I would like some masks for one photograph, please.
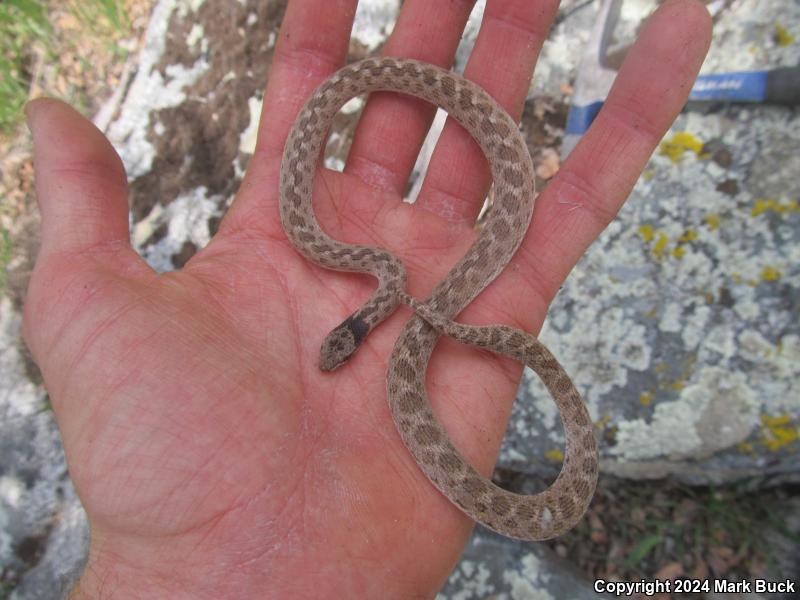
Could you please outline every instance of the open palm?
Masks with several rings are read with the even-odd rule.
[[[322,0],[293,0],[286,12],[266,94],[258,146],[242,188],[215,238],[180,271],[156,275],[130,247],[124,170],[104,136],[63,103],[43,99],[28,106],[34,138],[38,196],[43,218],[43,242],[25,308],[25,336],[42,370],[60,427],[71,475],[92,524],[90,563],[74,595],[94,596],[113,584],[113,591],[136,590],[145,596],[245,597],[269,595],[427,597],[441,585],[466,541],[471,524],[428,483],[396,434],[385,398],[385,375],[392,343],[410,314],[402,308],[374,332],[349,364],[332,374],[317,369],[320,340],[366,298],[374,283],[365,277],[323,271],[300,258],[284,236],[277,211],[278,175],[283,142],[298,108],[314,87],[344,61],[354,4],[332,16]],[[459,318],[469,323],[502,322],[536,331],[557,288],[576,260],[621,205],[657,141],[682,105],[709,41],[705,10],[691,0],[678,0],[660,9],[630,54],[609,101],[590,132],[537,203],[533,223],[520,251],[501,277]],[[400,194],[430,119],[432,109],[416,100],[380,94],[366,108],[344,173],[318,171],[314,201],[322,227],[334,238],[393,249],[408,267],[411,294],[423,298],[473,241],[472,223],[490,178],[478,148],[457,125],[445,128],[417,205],[403,204]],[[521,370],[519,366],[442,340],[433,356],[428,384],[435,411],[466,456],[485,474],[491,471]],[[488,2],[484,24],[466,72],[518,117],[536,57],[557,2]],[[406,2],[386,52],[449,65],[471,3],[441,3],[433,23],[424,0]],[[496,69],[501,47],[503,69]]]

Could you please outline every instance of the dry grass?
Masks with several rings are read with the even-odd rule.
[[[30,242],[24,228],[35,215],[32,191],[33,174],[29,135],[23,123],[23,106],[29,99],[42,96],[57,97],[70,103],[90,118],[119,84],[126,58],[137,51],[154,0],[4,0],[0,5],[0,294],[20,295],[9,289],[10,272],[27,260]]]

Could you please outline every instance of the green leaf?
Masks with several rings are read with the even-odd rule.
[[[639,564],[644,557],[654,548],[662,542],[662,536],[658,534],[653,534],[642,539],[629,554],[624,563],[626,567],[631,567]]]

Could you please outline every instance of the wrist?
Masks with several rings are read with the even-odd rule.
[[[136,557],[129,548],[121,553],[107,548],[98,548],[93,540],[83,572],[68,596],[68,600],[110,599],[135,597],[140,598],[157,598],[166,597],[178,599],[192,597],[200,598],[204,596],[190,593],[198,582],[192,577],[187,577],[180,565],[159,551],[154,554],[159,557],[160,566],[155,566],[151,561]]]
[[[193,599],[239,597],[257,597],[258,572],[265,573],[263,565],[256,561],[246,566],[237,565],[219,548],[214,551],[206,547],[202,541],[187,539],[192,536],[167,536],[155,539],[144,539],[134,536],[117,535],[113,536],[97,535],[93,532],[88,558],[82,574],[68,596],[69,600],[132,598],[148,598]]]

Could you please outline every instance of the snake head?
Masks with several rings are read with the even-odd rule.
[[[323,341],[321,346],[319,366],[322,371],[332,371],[346,362],[354,354],[369,331],[370,327],[362,318],[355,313],[330,332]]]

